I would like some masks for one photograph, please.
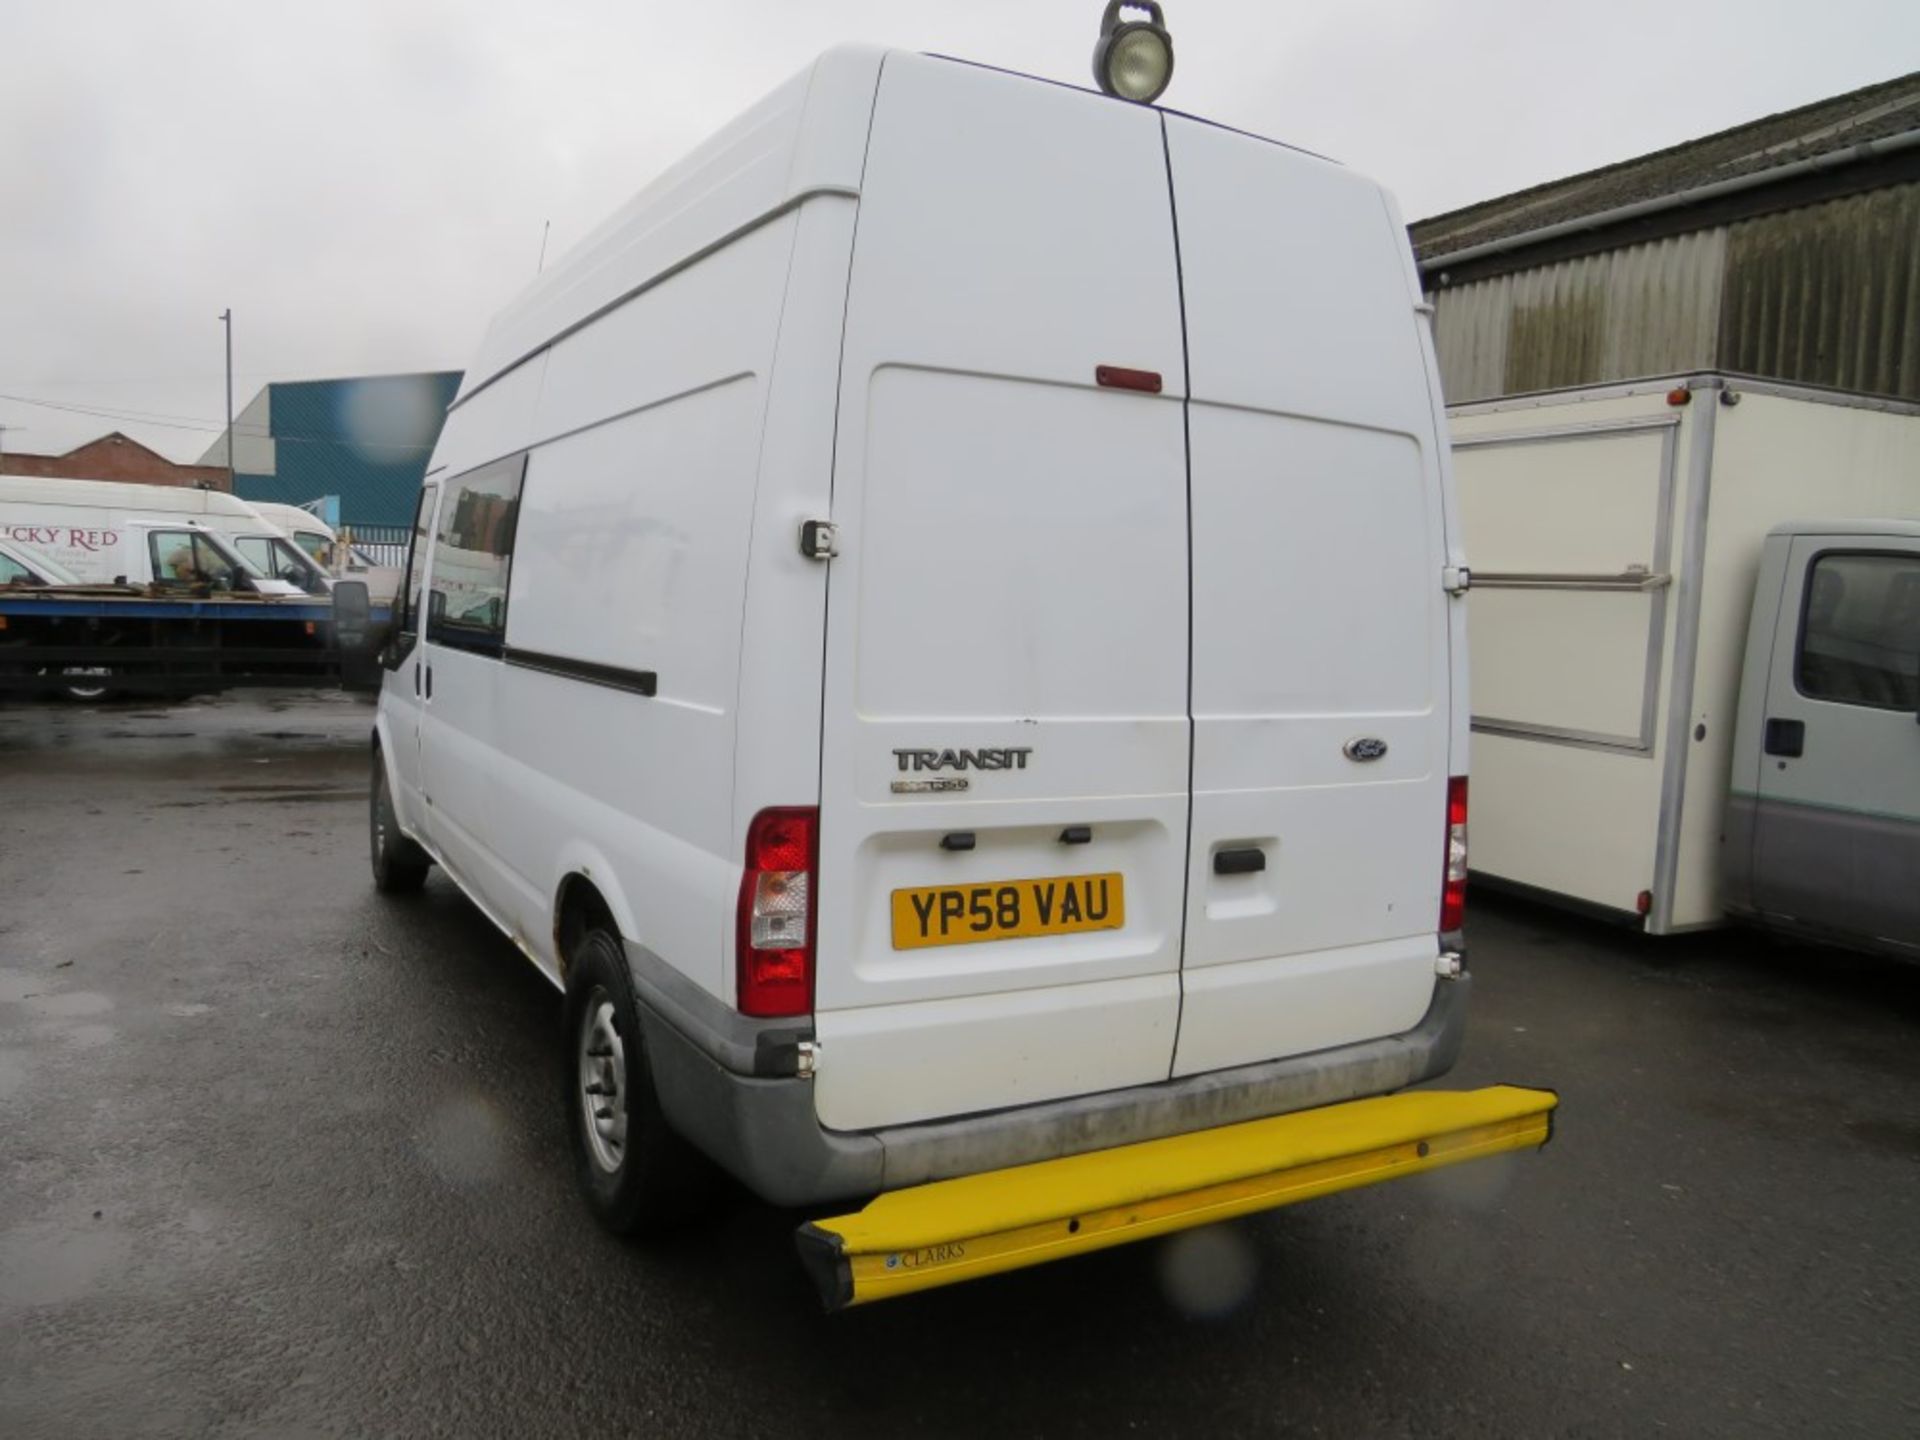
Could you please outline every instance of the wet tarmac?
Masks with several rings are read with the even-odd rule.
[[[1320,1201],[1223,1227],[823,1319],[791,1258],[792,1217],[735,1197],[670,1245],[638,1249],[598,1233],[572,1195],[558,1101],[556,997],[441,876],[415,901],[382,901],[366,879],[366,705],[339,695],[257,695],[163,707],[0,706],[0,1436],[663,1435],[1916,1435],[1920,1415],[1920,969],[1725,934],[1656,947],[1564,915],[1476,897],[1471,928],[1476,1017],[1456,1083],[1548,1082],[1564,1096],[1558,1138],[1547,1151]]]

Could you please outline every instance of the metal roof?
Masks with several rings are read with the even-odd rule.
[[[1758,120],[1656,152],[1419,221],[1410,227],[1415,253],[1422,260],[1504,240],[1633,205],[1828,156],[1920,127],[1920,70],[1901,77]]]

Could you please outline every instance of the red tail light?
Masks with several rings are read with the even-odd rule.
[[[803,1016],[812,1010],[814,921],[812,902],[817,830],[816,808],[767,809],[756,815],[748,830],[745,867],[738,900],[737,949],[737,1007],[742,1014],[757,1017]]]
[[[1448,784],[1447,801],[1447,831],[1443,897],[1439,925],[1442,934],[1460,930],[1464,923],[1468,866],[1467,821],[1468,815],[1468,782],[1466,777],[1451,777]]]

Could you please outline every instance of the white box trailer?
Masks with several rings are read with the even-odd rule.
[[[1717,374],[1695,374],[1454,406],[1449,413],[1471,589],[1468,608],[1472,682],[1474,871],[1478,878],[1635,919],[1654,935],[1723,924],[1719,861],[1749,615],[1767,531],[1784,520],[1920,514],[1920,405]]]

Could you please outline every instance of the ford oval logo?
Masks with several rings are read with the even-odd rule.
[[[1351,760],[1358,762],[1369,762],[1382,758],[1388,751],[1387,742],[1377,737],[1365,736],[1350,740],[1343,748],[1344,754]]]

